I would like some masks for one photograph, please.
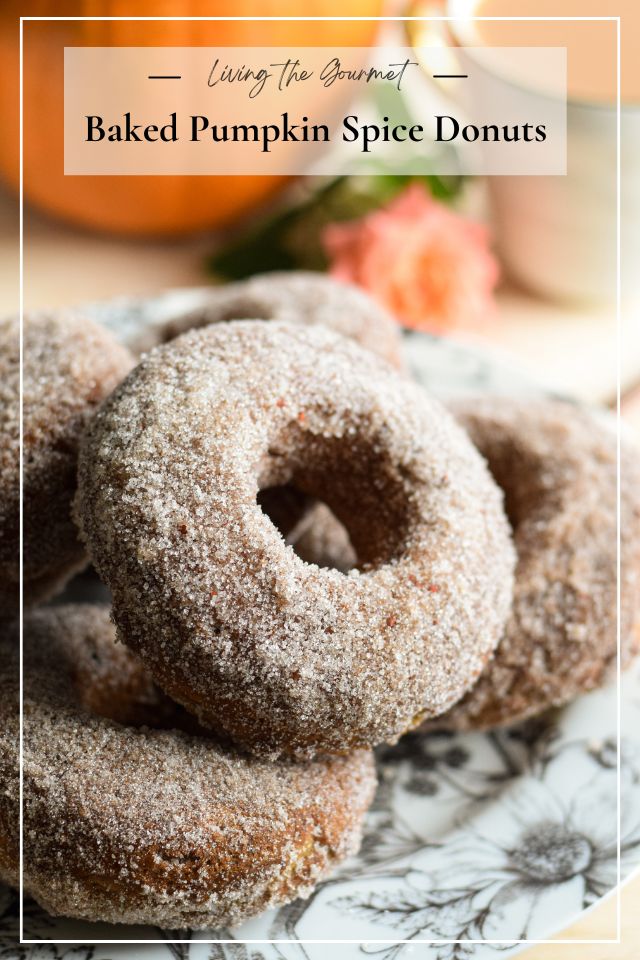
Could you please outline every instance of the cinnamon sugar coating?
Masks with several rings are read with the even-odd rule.
[[[0,841],[0,881],[17,886],[19,856],[19,634],[17,620],[0,625]]]
[[[56,592],[84,563],[84,551],[69,513],[74,494],[78,441],[88,417],[134,364],[131,355],[106,331],[87,319],[62,313],[35,313],[24,317],[23,421],[24,433],[24,583],[26,603],[35,602]],[[17,612],[19,569],[19,320],[13,316],[0,322],[0,614],[13,617]]]
[[[309,892],[341,859],[358,849],[362,819],[376,788],[371,752],[361,750],[347,757],[298,765],[249,759],[206,738],[163,727],[171,722],[170,706],[129,651],[115,643],[107,608],[85,606],[47,608],[29,615],[25,625],[24,796],[24,887],[49,913],[117,923],[148,923],[170,928],[227,926]],[[5,880],[17,882],[17,701],[9,656],[3,656],[0,667],[3,695],[0,699],[0,768],[4,788],[0,796],[0,867]],[[94,710],[108,708],[109,720]]]
[[[567,701],[612,679],[615,670],[617,645],[616,610],[616,435],[586,410],[559,401],[517,401],[491,397],[457,401],[449,405],[486,459],[495,478],[504,491],[518,556],[512,615],[494,657],[475,686],[450,712],[438,719],[437,725],[461,729],[483,729],[515,722]],[[623,443],[621,478],[621,649],[623,667],[640,647],[640,460],[636,451]]]
[[[277,320],[306,326],[322,323],[379,355],[398,368],[403,367],[401,330],[390,314],[358,287],[337,281],[324,274],[310,271],[289,271],[261,274],[242,281],[202,289],[199,305],[182,311],[177,310],[179,290],[172,299],[166,294],[167,304],[164,310],[160,299],[154,313],[144,315],[138,334],[128,341],[133,351],[143,352],[168,341],[192,328],[233,320],[252,319]],[[128,312],[136,309],[136,302],[99,305],[99,312],[114,325],[119,325],[115,311],[120,311],[125,319]]]
[[[398,376],[384,362],[324,327],[241,321],[192,331],[150,353],[105,403],[86,431],[80,457],[76,514],[91,556],[112,592],[118,636],[142,657],[160,686],[207,725],[257,754],[306,756],[393,741],[422,718],[443,713],[475,682],[503,631],[510,606],[514,555],[500,493],[480,456],[453,418],[420,388]],[[255,502],[259,489],[285,484],[324,501],[348,530],[361,567],[345,574],[303,562]]]

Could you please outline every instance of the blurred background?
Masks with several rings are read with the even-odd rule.
[[[449,0],[415,0],[408,4],[361,0],[345,7],[332,0],[305,2],[304,16],[454,16],[454,23],[278,23],[26,23],[24,36],[25,308],[41,308],[125,295],[149,294],[174,286],[203,285],[275,268],[304,267],[327,270],[362,285],[391,308],[405,325],[479,344],[546,386],[589,402],[613,404],[616,390],[615,161],[615,23],[474,22],[473,16],[603,16],[596,0]],[[65,45],[369,45],[386,41],[415,46],[425,74],[414,74],[406,91],[407,106],[436,112],[456,101],[457,89],[439,87],[429,78],[428,54],[418,48],[447,45],[453,59],[460,46],[559,45],[568,47],[568,177],[465,178],[375,176],[326,179],[305,176],[296,182],[274,177],[64,177],[62,169],[62,51]],[[634,0],[608,5],[607,15],[623,15],[622,127],[622,308],[623,320],[622,385],[627,416],[638,424],[640,369],[640,77],[632,54],[640,20]],[[6,81],[18,67],[17,15],[35,16],[252,15],[255,2],[93,3],[9,3],[0,12],[0,47]],[[0,154],[0,302],[5,312],[16,308],[17,251],[15,246],[18,122],[16,84],[2,84],[2,111],[9,121]],[[272,2],[260,5],[261,16],[301,14],[299,3]],[[383,278],[372,265],[382,256],[387,267]],[[532,92],[539,92],[540,78],[530,77]]]
[[[153,294],[177,286],[201,286],[271,269],[303,267],[324,270],[359,284],[388,306],[405,326],[456,338],[498,355],[514,369],[562,394],[610,407],[615,404],[618,362],[616,320],[615,23],[474,23],[473,16],[603,16],[603,4],[592,0],[449,0],[386,4],[378,0],[307,0],[300,2],[241,0],[34,2],[3,2],[0,11],[0,98],[5,124],[0,150],[0,308],[7,313],[18,309],[18,15],[45,16],[321,16],[456,16],[453,24],[297,23],[32,23],[25,25],[24,122],[24,292],[26,309],[61,306],[120,296]],[[406,90],[407,109],[438,110],[458,96],[455,88],[442,89],[429,78],[428,57],[419,47],[447,46],[454,62],[459,46],[508,45],[568,47],[568,176],[547,178],[398,177],[392,174],[340,178],[190,177],[64,177],[62,163],[62,52],[65,45],[365,45],[387,41],[414,45],[425,70]],[[640,438],[640,61],[640,11],[635,0],[606,3],[606,15],[622,16],[622,323],[621,382],[624,417]],[[636,957],[640,937],[630,905],[640,892],[637,880],[625,892],[625,937],[622,947],[573,947],[561,953],[570,960]],[[612,936],[614,903],[597,910],[566,935],[588,938]],[[557,947],[532,949],[531,960],[557,957]],[[539,78],[531,77],[531,93],[540,95]]]

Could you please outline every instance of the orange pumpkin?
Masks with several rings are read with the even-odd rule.
[[[260,206],[286,183],[285,177],[247,176],[63,176],[63,51],[65,46],[269,46],[367,46],[374,41],[378,25],[374,22],[158,21],[102,21],[28,21],[24,23],[24,196],[39,208],[79,225],[110,232],[145,235],[172,235],[221,226]],[[332,0],[260,0],[103,0],[36,0],[28,4],[14,0],[4,1],[0,15],[0,51],[5,75],[14,81],[0,85],[0,112],[7,120],[0,146],[0,176],[16,187],[19,179],[19,125],[18,84],[19,68],[18,19],[20,15],[39,16],[299,16],[345,15],[343,2]],[[350,0],[348,15],[376,17],[381,12],[382,0]]]

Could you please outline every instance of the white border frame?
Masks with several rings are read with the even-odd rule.
[[[479,21],[549,21],[553,22],[590,21],[616,22],[616,328],[617,361],[616,365],[617,479],[616,567],[617,571],[616,607],[617,639],[617,745],[616,756],[617,788],[617,875],[615,888],[608,892],[594,907],[616,895],[616,937],[612,939],[411,939],[370,939],[367,943],[384,945],[405,944],[426,945],[467,944],[514,946],[518,944],[531,945],[576,945],[621,944],[621,648],[621,555],[620,463],[621,441],[621,368],[622,346],[621,297],[621,237],[620,222],[621,200],[620,150],[621,85],[621,20],[619,16],[492,17],[406,16],[366,17],[246,16],[174,17],[20,17],[19,139],[19,238],[20,250],[19,273],[19,315],[20,321],[19,354],[20,367],[19,376],[19,452],[20,474],[19,560],[20,564],[19,589],[19,660],[19,859],[19,945],[40,945],[44,943],[93,945],[112,944],[241,944],[248,945],[271,944],[362,944],[361,940],[313,939],[239,940],[147,939],[133,940],[119,939],[97,940],[82,939],[38,940],[24,938],[23,825],[23,603],[24,590],[23,569],[24,543],[23,510],[23,369],[24,267],[24,171],[23,116],[24,96],[23,73],[23,39],[24,23],[34,21],[99,21],[152,22],[156,21],[325,22],[454,22],[464,19]],[[570,922],[578,922],[585,911]]]

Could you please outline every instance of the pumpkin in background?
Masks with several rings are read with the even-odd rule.
[[[378,25],[374,22],[279,22],[197,21],[171,22],[40,21],[24,23],[24,197],[43,210],[74,223],[98,230],[135,235],[176,235],[224,225],[261,206],[288,181],[284,176],[63,176],[63,52],[65,46],[367,46],[374,42]],[[133,0],[84,0],[17,2],[4,0],[0,14],[0,54],[5,80],[0,86],[0,112],[7,120],[0,145],[0,176],[17,189],[19,181],[19,16],[253,16],[296,16],[303,7],[303,16],[378,16],[382,9],[382,0],[351,0],[348,12],[339,0],[278,0]]]

